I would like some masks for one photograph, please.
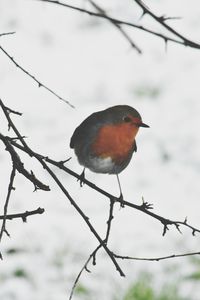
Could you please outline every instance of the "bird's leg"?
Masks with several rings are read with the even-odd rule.
[[[83,181],[85,178],[85,167],[77,180],[78,181],[80,181],[80,187],[82,187],[84,183]]]
[[[116,174],[119,187],[120,193],[120,195],[118,199],[120,200],[120,206],[123,207],[124,207],[123,200],[124,202],[123,193],[122,195],[122,190],[119,178],[118,174]]]

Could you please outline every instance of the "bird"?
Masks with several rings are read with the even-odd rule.
[[[134,152],[137,152],[137,146],[135,138],[140,127],[148,128],[149,126],[143,122],[141,116],[137,110],[129,105],[116,105],[101,111],[94,112],[83,121],[75,130],[70,141],[70,148],[74,149],[74,151],[78,159],[79,164],[84,167],[83,171],[80,176],[80,181],[85,178],[85,167],[96,173],[109,174],[116,174],[120,193],[119,199],[123,202],[123,197],[122,190],[119,178],[119,174],[128,166]]]

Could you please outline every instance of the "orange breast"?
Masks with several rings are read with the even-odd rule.
[[[129,123],[123,123],[119,125],[108,125],[104,126],[100,129],[92,147],[92,150],[94,154],[103,158],[110,157],[117,163],[119,163],[123,162],[132,150],[133,144],[137,133],[139,128]]]

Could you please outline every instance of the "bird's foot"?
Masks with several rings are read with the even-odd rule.
[[[142,202],[141,207],[142,209],[147,210],[153,209],[153,204],[147,203],[149,202],[144,201],[144,199],[142,196]]]
[[[120,203],[120,207],[123,208],[125,207],[124,202],[123,194],[121,193],[118,199]]]
[[[82,172],[77,180],[78,181],[80,182],[80,187],[82,187],[84,183],[85,177],[85,170],[84,168],[83,172]]]

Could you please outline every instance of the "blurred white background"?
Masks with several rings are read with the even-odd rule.
[[[199,228],[200,163],[199,118],[200,104],[199,97],[200,51],[170,43],[166,53],[164,42],[158,38],[128,27],[124,28],[144,53],[140,56],[113,26],[108,22],[51,4],[28,0],[0,0],[0,32],[16,31],[15,35],[0,37],[0,44],[16,61],[40,81],[71,102],[75,109],[69,107],[44,89],[37,86],[35,82],[14,66],[4,54],[0,52],[0,72],[1,98],[7,106],[23,113],[23,117],[13,116],[16,125],[22,134],[28,137],[27,141],[33,150],[57,160],[62,160],[73,156],[67,165],[80,174],[82,169],[69,145],[70,138],[77,125],[92,112],[118,104],[127,104],[136,108],[141,114],[145,123],[149,124],[151,128],[147,130],[141,129],[137,137],[138,150],[127,169],[120,176],[125,200],[140,204],[143,196],[146,201],[154,204],[154,211],[165,217],[182,221],[188,215],[188,222]],[[76,276],[91,252],[97,246],[97,242],[83,221],[47,174],[35,160],[22,155],[27,168],[33,170],[38,177],[51,187],[51,192],[33,191],[33,186],[19,174],[15,182],[16,189],[10,201],[9,213],[21,212],[39,207],[45,207],[45,214],[28,218],[27,225],[18,220],[6,223],[11,238],[4,236],[1,246],[4,259],[0,264],[0,300],[58,300],[67,299]],[[134,256],[159,256],[190,251],[198,251],[199,237],[193,237],[190,230],[184,229],[182,236],[173,228],[163,237],[161,224],[149,217],[130,208],[120,209],[116,206],[109,246],[115,253]],[[110,260],[102,250],[97,254],[97,266],[88,266],[92,273],[83,273],[79,283],[90,291],[88,300],[111,299],[117,294],[120,300],[124,290],[144,270],[152,272],[159,282],[166,281],[165,270],[172,268],[171,278],[173,279],[174,266],[179,266],[179,272],[186,276],[190,267],[187,259],[171,260],[160,263],[119,261],[127,278],[120,278]],[[158,14],[183,17],[179,20],[171,20],[169,24],[194,41],[199,42],[200,14],[199,1],[173,0],[150,0],[145,2]],[[81,188],[75,179],[53,167],[71,195],[89,217],[98,232],[104,236],[110,201],[86,186]],[[141,13],[140,8],[132,1],[98,1],[111,16],[138,23]],[[2,212],[8,185],[11,159],[1,143],[0,164],[1,199],[0,203]],[[115,176],[94,174],[87,170],[87,178],[111,193],[118,195],[118,188]],[[162,31],[148,16],[141,21],[155,30]],[[65,1],[91,10],[87,1]],[[1,132],[7,135],[7,124],[1,111]],[[191,295],[193,287],[189,285],[182,290],[185,295]],[[83,299],[76,294],[73,299]]]

